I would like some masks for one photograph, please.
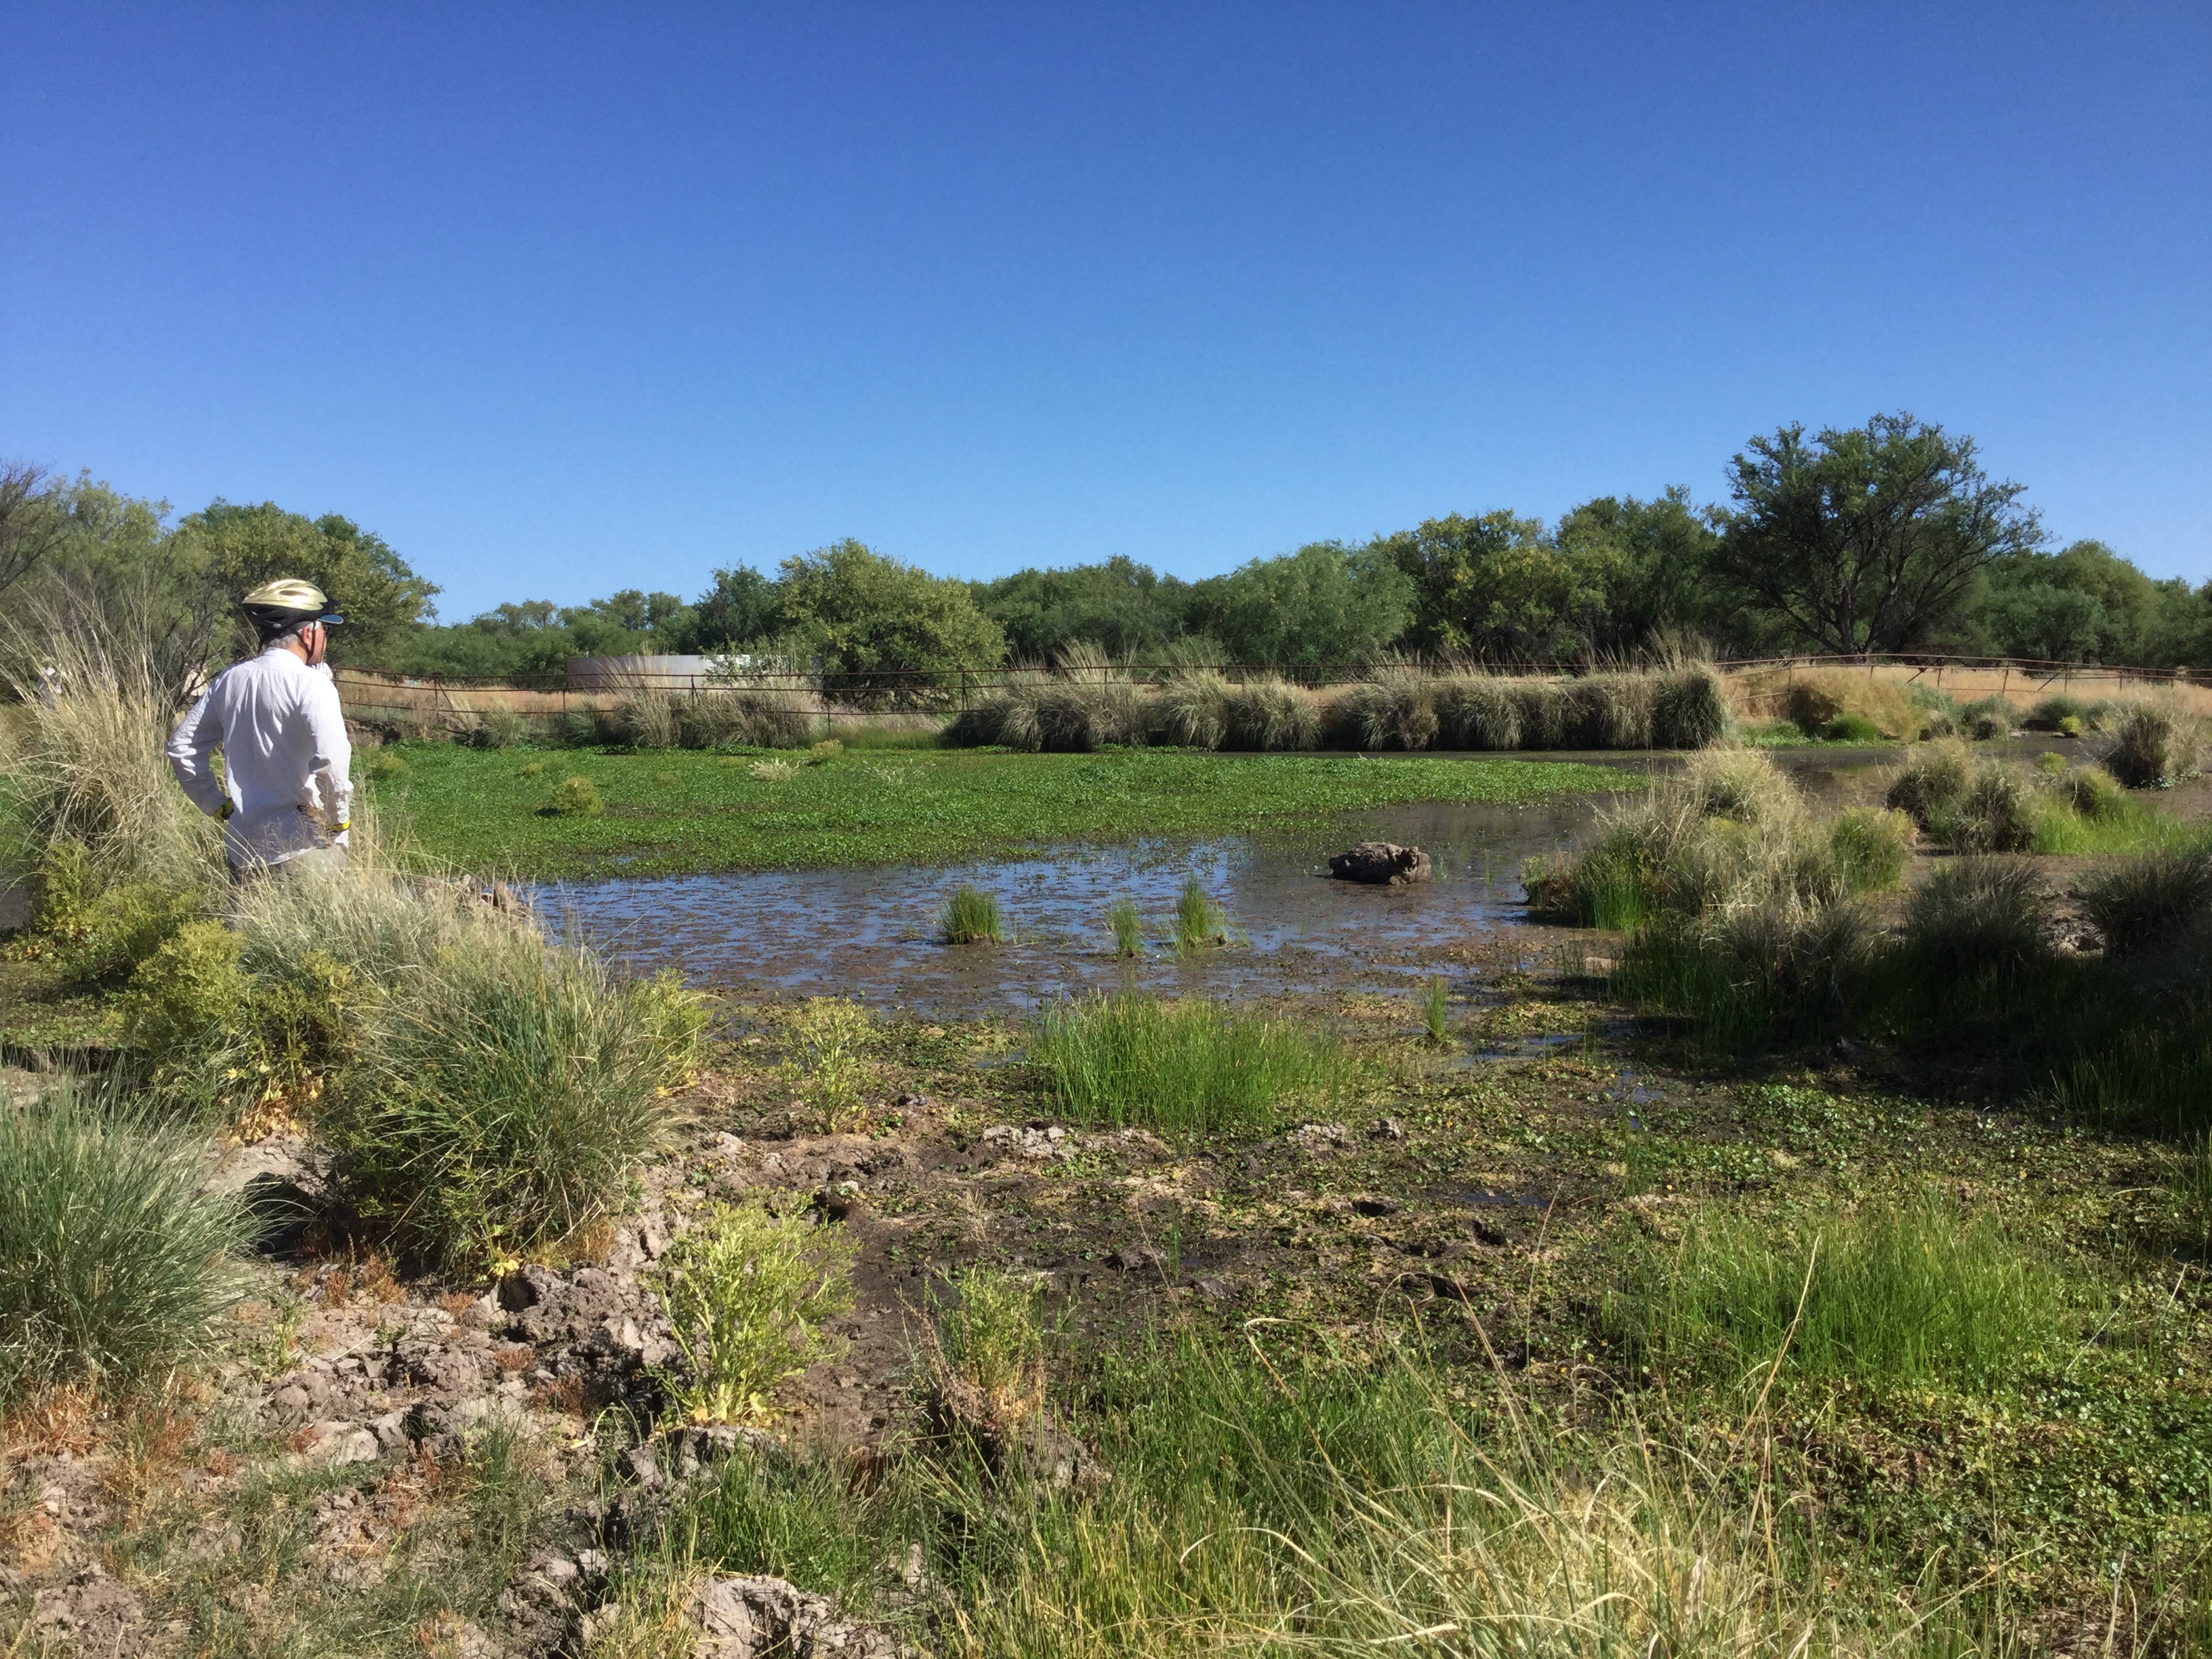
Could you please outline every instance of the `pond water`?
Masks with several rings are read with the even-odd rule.
[[[1249,835],[1063,846],[951,866],[886,866],[623,879],[540,890],[539,910],[639,972],[676,967],[690,983],[757,999],[836,994],[947,1018],[1014,1008],[1119,986],[1237,999],[1332,990],[1406,991],[1438,971],[1464,981],[1468,945],[1490,945],[1492,958],[1525,951],[1532,966],[1543,945],[1513,932],[1523,922],[1522,861],[1571,845],[1610,795],[1599,793],[1522,805],[1427,802],[1337,816]],[[1419,845],[1431,855],[1432,883],[1389,890],[1328,879],[1326,859],[1364,838]],[[936,917],[947,894],[965,883],[993,893],[1013,938],[1005,945],[945,946],[936,939]],[[1161,943],[1182,884],[1195,874],[1226,915],[1233,943],[1182,955]],[[1815,798],[1853,793],[1881,753],[1830,750],[1776,754]],[[1104,911],[1124,896],[1138,904],[1152,942],[1134,963],[1112,955]]]
[[[1121,985],[1234,998],[1329,989],[1402,989],[1437,969],[1443,954],[1512,924],[1521,916],[1522,860],[1570,845],[1604,797],[1583,796],[1522,806],[1430,802],[1335,817],[1259,834],[1062,847],[944,868],[895,866],[628,879],[540,890],[539,908],[637,971],[677,967],[690,982],[748,996],[847,994],[943,1018],[1019,1006]],[[1435,880],[1404,889],[1374,888],[1328,878],[1327,858],[1365,838],[1419,845],[1432,857]],[[994,894],[1012,939],[1003,946],[946,946],[935,939],[937,914],[947,894],[966,883]],[[1163,943],[1181,887],[1194,874],[1226,915],[1231,944],[1180,955]],[[1115,957],[1103,915],[1122,896],[1134,900],[1146,924],[1148,948],[1134,963]]]

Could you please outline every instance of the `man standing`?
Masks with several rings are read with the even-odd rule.
[[[224,821],[226,858],[234,880],[261,872],[343,865],[350,800],[350,748],[335,685],[324,665],[328,628],[344,620],[328,610],[325,593],[307,582],[288,579],[269,582],[246,596],[241,607],[260,635],[261,653],[225,670],[175,726],[166,750],[173,771],[194,805]],[[224,756],[220,780],[210,763],[218,748]]]

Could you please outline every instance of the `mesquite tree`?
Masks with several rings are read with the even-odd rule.
[[[2032,549],[2043,539],[2038,514],[2016,504],[2024,485],[1991,482],[1977,464],[1974,442],[1902,414],[1875,416],[1863,428],[1826,428],[1808,442],[1800,423],[1753,439],[1730,465],[1735,503],[1716,558],[1717,573],[1747,599],[1777,614],[1804,642],[1835,653],[1858,655],[1903,649],[1921,642],[1964,601],[1978,571],[2001,556]]]

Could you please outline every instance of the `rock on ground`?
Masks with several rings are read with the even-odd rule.
[[[830,1598],[801,1591],[785,1580],[763,1577],[716,1577],[705,1581],[695,1595],[688,1612],[699,1637],[695,1651],[698,1659],[896,1659],[902,1650],[893,1635],[878,1626],[839,1621]]]
[[[1364,842],[1328,860],[1333,878],[1370,884],[1401,885],[1429,882],[1433,878],[1431,857],[1420,848],[1372,841]]]

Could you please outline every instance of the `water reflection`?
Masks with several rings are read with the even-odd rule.
[[[1402,990],[1443,963],[1443,953],[1519,918],[1522,860],[1566,846],[1591,819],[1594,799],[1579,797],[1519,807],[1430,802],[1340,817],[1263,834],[1052,848],[1004,860],[943,867],[888,866],[629,879],[543,890],[539,904],[635,970],[677,967],[690,982],[752,996],[841,994],[949,1018],[1121,985],[1238,998],[1327,988]],[[1432,855],[1437,879],[1410,889],[1373,889],[1325,879],[1327,857],[1365,837],[1420,845]],[[1017,938],[1004,947],[941,945],[932,935],[944,896],[965,882],[993,892]],[[1182,957],[1163,943],[1177,891],[1195,873],[1227,914],[1237,943]],[[1152,942],[1133,963],[1113,957],[1103,913],[1124,895],[1136,901]]]

